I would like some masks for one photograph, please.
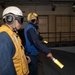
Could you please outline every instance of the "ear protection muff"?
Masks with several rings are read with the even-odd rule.
[[[5,23],[10,24],[14,22],[15,18],[16,17],[12,14],[6,14],[4,19]]]
[[[31,20],[32,23],[36,22],[35,21],[35,19]]]

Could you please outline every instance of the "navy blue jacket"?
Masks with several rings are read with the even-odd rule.
[[[46,54],[49,54],[47,53],[51,52],[51,50],[41,42],[38,35],[37,26],[31,23],[30,23],[25,27],[24,32],[26,42],[25,49],[27,49],[26,52],[31,55],[37,55],[38,53],[38,51],[40,51]],[[31,50],[30,46],[31,47],[31,46],[35,48],[32,48],[34,50]],[[37,50],[37,51],[36,52],[36,50]]]
[[[15,47],[11,39],[7,33],[3,32],[1,33],[0,34],[0,75],[17,75],[14,67],[13,60],[12,59],[15,53]]]

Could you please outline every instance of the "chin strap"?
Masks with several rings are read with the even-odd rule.
[[[13,31],[17,33],[18,35],[18,31],[16,27],[14,29],[13,27]]]

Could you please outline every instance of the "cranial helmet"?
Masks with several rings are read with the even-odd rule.
[[[2,16],[6,16],[4,15],[11,13],[15,15],[23,16],[23,13],[22,12],[18,7],[14,6],[10,6],[6,8],[3,12]]]
[[[35,13],[29,13],[27,17],[28,22],[32,22],[30,21],[37,19],[38,15]]]
[[[18,20],[19,23],[23,23],[21,22],[23,19],[23,13],[22,12],[18,7],[14,6],[10,6],[6,8],[5,7],[5,11],[4,9],[2,16],[4,20],[5,18],[5,22],[8,23],[12,23],[15,19]]]

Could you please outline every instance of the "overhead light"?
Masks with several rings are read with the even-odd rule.
[[[75,11],[75,2],[73,2],[72,7],[74,13]]]
[[[75,7],[75,1],[72,6],[73,7]]]

